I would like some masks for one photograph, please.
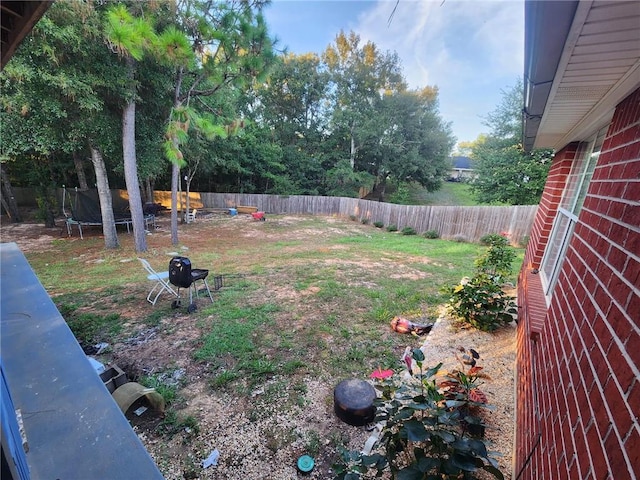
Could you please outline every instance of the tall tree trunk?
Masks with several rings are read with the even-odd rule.
[[[144,178],[143,187],[145,202],[152,203],[154,203],[154,196],[153,191],[154,189],[152,185],[151,178],[149,177]]]
[[[352,170],[355,168],[355,159],[358,148],[357,148],[355,140],[355,124],[352,124],[350,128],[350,163]]]
[[[1,163],[0,165],[1,189],[1,193],[3,201],[3,206],[5,207],[7,214],[13,223],[18,223],[23,221],[17,205],[12,189],[11,182]]]
[[[78,152],[73,152],[73,158],[74,164],[78,179],[79,184],[79,188],[83,190],[87,190],[88,186],[83,164],[82,158]]]
[[[46,228],[55,228],[56,201],[55,194],[55,187],[52,182],[53,174],[51,167],[52,158],[44,156],[34,156],[32,159],[33,164],[31,168],[32,174],[32,178],[39,214],[44,221]]]
[[[179,176],[179,166],[173,162],[172,166],[171,189],[171,239],[173,245],[178,245],[178,230],[177,228],[178,224],[177,203]]]
[[[131,215],[133,230],[135,248],[136,252],[146,252],[147,248],[146,235],[144,221],[144,216],[137,169],[137,164],[135,146],[135,117],[136,105],[134,101],[130,101],[123,110],[122,124],[124,169],[125,179],[129,200],[129,207]]]
[[[118,248],[119,246],[112,204],[112,198],[105,166],[101,152],[90,144],[91,157],[95,172],[98,194],[100,202],[102,221],[102,225],[105,242],[105,248],[110,249]]]
[[[177,210],[178,194],[178,188],[181,182],[179,178],[180,174],[180,166],[176,163],[172,163],[171,192],[171,237],[173,245],[178,245],[178,214]],[[174,91],[174,108],[181,106],[180,95],[181,87],[184,76],[184,71],[183,67],[179,67],[177,73],[176,83]],[[173,141],[177,143],[176,139]]]

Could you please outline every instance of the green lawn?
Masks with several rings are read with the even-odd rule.
[[[153,435],[165,435],[187,427],[196,433],[200,417],[188,409],[184,400],[192,395],[188,381],[178,387],[161,383],[180,365],[189,365],[189,371],[197,371],[206,395],[246,409],[246,417],[256,421],[266,415],[288,415],[307,402],[305,382],[311,377],[332,385],[347,377],[365,378],[377,368],[401,368],[399,360],[407,345],[419,346],[424,339],[393,333],[388,324],[398,314],[420,323],[435,322],[447,298],[441,288],[457,284],[462,277],[473,274],[473,260],[485,250],[483,246],[391,232],[342,218],[272,215],[265,223],[221,215],[209,221],[201,221],[181,228],[182,246],[171,246],[169,233],[161,230],[148,237],[149,251],[144,255],[157,270],[167,269],[170,251],[183,251],[197,268],[210,268],[210,276],[224,275],[226,285],[214,294],[214,304],[201,298],[198,310],[189,316],[185,308],[171,309],[171,298],[162,297],[154,307],[144,300],[150,286],[132,248],[132,235],[121,235],[121,249],[105,252],[101,238],[55,240],[51,250],[27,255],[29,262],[83,346],[108,341],[119,364],[123,362],[153,370],[153,375],[140,371],[141,381],[160,390],[172,391],[167,418]],[[132,349],[130,339],[145,337],[151,329],[158,348]],[[518,249],[512,282],[522,261],[524,250]],[[263,388],[264,393],[242,407],[252,391]],[[338,444],[341,432],[325,433]],[[273,438],[274,448],[286,448],[277,442]]]

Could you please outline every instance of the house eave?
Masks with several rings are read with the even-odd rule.
[[[523,143],[526,150],[543,147],[558,150],[571,142],[584,140],[598,128],[609,123],[614,107],[640,85],[640,25],[640,1],[626,0],[618,2],[602,1],[542,1],[526,0],[525,5],[525,93],[523,115]]]
[[[4,68],[9,60],[13,55],[16,49],[25,37],[32,29],[53,2],[51,1],[21,1],[1,0],[0,5],[1,37],[1,48],[0,69]]]

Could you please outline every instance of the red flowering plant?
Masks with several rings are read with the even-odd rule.
[[[378,443],[370,454],[342,449],[339,462],[333,465],[336,480],[355,480],[381,477],[386,474],[394,479],[413,480],[434,479],[445,480],[475,479],[480,470],[489,473],[498,479],[504,479],[497,463],[482,437],[473,432],[469,425],[484,425],[481,419],[474,414],[473,408],[487,407],[486,397],[477,387],[481,369],[475,362],[480,356],[473,350],[463,350],[458,358],[466,368],[445,374],[440,373],[442,363],[430,369],[423,365],[425,359],[424,352],[417,347],[402,356],[409,375],[398,375],[376,382],[375,387],[380,393],[375,401],[376,411],[375,422],[383,424]]]
[[[450,372],[439,372],[442,376],[437,384],[449,406],[460,410],[464,416],[462,424],[472,435],[483,436],[485,427],[479,415],[481,408],[489,408],[487,396],[479,387],[485,379],[491,378],[483,372],[483,368],[477,364],[480,358],[479,354],[476,350],[459,347],[456,356],[461,368],[455,369]]]

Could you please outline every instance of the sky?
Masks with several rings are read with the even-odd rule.
[[[439,91],[439,108],[442,118],[451,124],[452,130],[458,141],[473,141],[482,133],[489,133],[489,128],[483,124],[485,116],[495,110],[502,98],[502,92],[511,88],[523,74],[524,42],[524,0],[273,0],[264,11],[271,35],[278,39],[280,48],[287,47],[290,53],[300,54],[311,52],[319,54],[332,44],[341,30],[358,34],[362,45],[371,40],[381,52],[396,52],[400,58],[404,76],[411,89],[437,85]]]

